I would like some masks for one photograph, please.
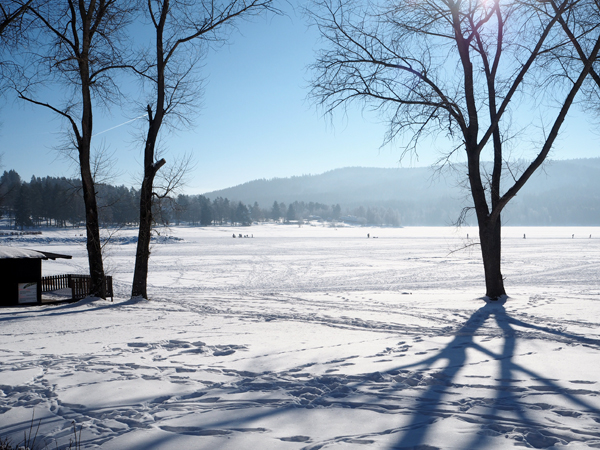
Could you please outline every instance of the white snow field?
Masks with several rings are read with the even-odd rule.
[[[173,228],[163,231],[153,245],[148,301],[129,298],[135,250],[134,230],[120,231],[106,250],[106,270],[114,276],[115,302],[85,299],[77,303],[0,309],[0,435],[17,443],[39,423],[36,443],[51,449],[68,447],[74,425],[81,433],[81,448],[259,450],[282,449],[381,449],[448,450],[528,448],[567,449],[600,448],[600,228],[503,228],[503,267],[509,299],[493,303],[484,299],[483,271],[474,228],[371,228],[264,225],[245,228]],[[44,275],[86,272],[87,263],[81,229],[4,239],[1,244],[72,254],[74,259],[43,262]],[[232,239],[233,233],[254,237]]]

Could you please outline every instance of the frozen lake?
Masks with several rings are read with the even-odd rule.
[[[391,291],[411,289],[478,289],[483,295],[483,271],[479,248],[476,244],[477,229],[446,227],[388,228],[335,228],[319,226],[284,226],[266,225],[240,228],[223,227],[213,228],[175,227],[160,231],[157,244],[153,245],[149,281],[149,295],[157,299],[170,297],[174,294],[180,298],[188,292],[260,292],[272,290],[280,291],[363,290]],[[535,285],[542,286],[589,285],[590,289],[598,289],[599,273],[600,228],[588,227],[505,227],[503,231],[503,272],[510,295],[515,295],[515,287]],[[135,248],[133,241],[135,230],[124,230],[115,237],[115,243],[106,247],[106,271],[116,279],[118,295],[125,298],[130,292]],[[85,248],[81,231],[46,232],[38,242],[52,242],[51,249],[74,255],[74,260],[50,262],[44,265],[44,275],[72,272],[85,273],[87,268]],[[47,248],[36,243],[36,237],[27,237],[25,245]],[[233,234],[249,235],[254,238],[232,239]]]
[[[600,227],[546,228],[505,227],[503,233],[503,272],[509,299],[500,303],[485,303],[482,262],[474,228],[372,228],[267,225],[242,228],[200,228],[176,227],[161,231],[152,250],[149,284],[150,302],[129,300],[135,251],[134,230],[122,230],[106,248],[106,271],[114,277],[115,303],[100,301],[0,310],[0,434],[18,440],[29,427],[33,413],[41,422],[39,435],[52,447],[68,444],[73,420],[82,430],[82,447],[109,449],[193,448],[212,449],[500,449],[517,447],[582,449],[600,446]],[[13,245],[74,255],[73,259],[44,262],[44,275],[85,272],[87,264],[81,230],[52,231],[8,242]]]

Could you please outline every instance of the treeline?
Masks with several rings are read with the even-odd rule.
[[[0,178],[0,213],[7,219],[11,228],[20,229],[44,226],[53,227],[82,226],[85,222],[85,212],[80,181],[61,177],[37,177],[33,176],[30,182],[23,182],[16,170],[5,171]],[[137,190],[122,186],[115,186],[101,184],[96,185],[100,222],[105,225],[119,225],[136,224],[139,219],[139,195]]]
[[[218,197],[213,200],[201,195],[192,196],[184,195],[179,195],[171,208],[171,216],[177,224],[182,223],[188,223],[192,225],[221,225],[230,224],[247,226],[255,222],[273,221],[278,222],[294,222],[312,220],[334,221],[341,217],[341,205],[327,205],[311,202],[294,202],[288,205],[275,201],[271,207],[263,208],[256,202],[249,206],[241,202],[231,202],[226,198]]]
[[[194,226],[218,226],[231,225],[248,226],[253,223],[271,221],[289,223],[300,223],[313,220],[328,222],[338,221],[361,225],[400,226],[400,214],[395,208],[359,207],[343,211],[339,204],[327,205],[322,203],[297,201],[287,204],[275,201],[270,207],[263,208],[256,201],[251,205],[221,197],[212,200],[202,195],[180,195],[175,198],[162,199],[153,206],[155,221],[165,224],[186,224]],[[74,227],[83,226],[85,222],[85,213],[80,181],[61,177],[34,177],[28,182],[24,182],[15,170],[5,171],[0,178],[0,215],[7,219],[10,228],[21,229],[36,227]],[[103,184],[96,184],[100,223],[104,226],[118,226],[137,225],[139,221],[139,191],[133,188]]]
[[[307,221],[342,222],[360,225],[395,226],[400,226],[400,215],[398,210],[390,208],[368,207],[361,206],[343,211],[340,204],[328,205],[322,203],[297,201],[287,204],[275,201],[269,208],[263,208],[256,202],[249,206],[241,202],[230,202],[227,198],[217,197],[213,201],[202,195],[194,196],[180,195],[172,206],[170,216],[167,221],[174,221],[178,224],[183,223],[206,226],[213,224],[218,225],[232,224],[239,225],[249,225],[254,222],[262,222],[271,221],[289,223],[302,223]]]

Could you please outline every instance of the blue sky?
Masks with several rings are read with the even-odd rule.
[[[318,109],[307,100],[309,77],[307,66],[313,61],[318,42],[317,30],[309,27],[301,13],[286,6],[288,15],[254,19],[250,22],[242,22],[225,47],[210,52],[199,71],[205,82],[201,108],[194,117],[194,127],[163,136],[164,156],[168,163],[178,156],[187,153],[193,154],[195,166],[188,179],[185,193],[198,194],[239,184],[256,179],[320,173],[340,167],[357,166],[392,168],[430,165],[440,156],[429,146],[420,149],[418,160],[414,158],[399,162],[400,150],[392,146],[380,147],[386,128],[372,113],[364,113],[358,108],[345,115],[340,111],[331,121],[323,117]],[[54,148],[60,143],[60,130],[65,124],[48,111],[9,98],[0,111],[0,147],[3,153],[3,170],[14,169],[27,181],[33,176],[76,176],[76,168],[62,157]],[[95,145],[104,145],[114,154],[116,171],[120,174],[112,183],[137,186],[141,170],[141,143],[133,138],[136,123],[143,126],[143,119],[112,129],[136,116],[135,111],[115,109],[109,114],[96,113]],[[590,124],[574,115],[553,156],[558,159],[600,156],[596,143],[597,135],[589,132]]]

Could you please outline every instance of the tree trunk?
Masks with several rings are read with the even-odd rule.
[[[170,7],[170,0],[165,0],[162,5],[159,22],[154,22],[156,30],[156,69],[157,73],[156,100],[156,111],[153,116],[151,105],[147,105],[148,121],[148,129],[144,151],[144,176],[140,193],[140,218],[134,275],[132,287],[132,297],[140,296],[147,299],[147,282],[150,248],[151,231],[153,223],[152,210],[153,184],[156,173],[166,162],[164,158],[154,163],[156,143],[165,112],[165,62],[163,48],[163,32],[166,20]]]
[[[82,105],[81,136],[74,130],[77,140],[84,203],[86,212],[86,232],[88,257],[91,281],[91,295],[106,299],[106,286],[102,255],[102,249],[100,239],[98,211],[96,197],[95,185],[91,170],[90,160],[93,129],[93,111],[91,89],[92,82],[90,78],[90,58],[89,53],[92,37],[91,24],[87,15],[83,21],[83,30],[82,49],[79,64],[79,74],[81,81]]]
[[[486,296],[496,301],[499,297],[506,295],[501,272],[501,216],[499,213],[495,215],[490,214],[490,210],[486,197],[486,190],[481,180],[479,153],[474,145],[467,153],[468,157],[469,181],[471,193],[473,200],[477,218],[484,270],[486,289]],[[499,190],[499,185],[493,188]],[[495,197],[491,201],[496,202]]]
[[[157,172],[166,162],[164,158],[154,163],[155,146],[162,119],[162,112],[153,118],[150,106],[148,106],[149,126],[144,153],[144,177],[141,188],[140,195],[140,218],[134,275],[132,287],[132,297],[142,297],[147,299],[147,281],[150,251],[150,244],[153,221],[152,211],[153,189],[153,183]]]
[[[105,275],[103,266],[101,245],[99,231],[99,227],[98,212],[94,184],[89,165],[89,158],[87,164],[84,163],[84,155],[80,148],[80,162],[83,192],[83,196],[86,213],[86,229],[88,258],[91,280],[91,295],[105,299],[106,297],[106,290]]]
[[[140,218],[134,275],[132,290],[132,297],[136,297],[140,296],[147,299],[147,281],[150,251],[150,244],[153,221],[152,209],[153,187],[154,178],[159,169],[166,163],[164,158],[155,163],[145,166],[145,174],[140,193]]]
[[[150,173],[145,175],[140,192],[140,217],[134,274],[132,289],[132,297],[140,296],[147,299],[147,280],[150,250],[151,229],[153,220],[152,215],[152,195],[154,174],[149,177]]]
[[[501,222],[499,214],[496,221],[487,220],[483,223],[479,223],[479,232],[484,269],[486,288],[486,296],[493,300],[496,300],[501,297],[506,295],[501,270]]]

